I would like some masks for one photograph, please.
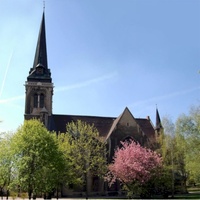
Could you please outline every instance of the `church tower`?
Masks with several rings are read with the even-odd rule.
[[[52,82],[50,69],[48,69],[47,54],[46,42],[45,27],[45,16],[43,12],[43,14],[39,33],[38,38],[33,66],[34,67],[30,68],[29,74],[25,83],[26,96],[25,103],[25,114],[24,116],[25,120],[32,119],[30,118],[35,118],[39,119],[44,123],[47,128],[49,128],[49,120],[52,114],[52,104],[53,88],[53,84]]]

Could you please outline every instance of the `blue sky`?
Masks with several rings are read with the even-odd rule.
[[[46,36],[47,42],[48,65],[51,70],[54,85],[53,114],[63,114],[86,115],[118,117],[127,106],[135,118],[144,118],[148,115],[155,124],[156,103],[162,117],[168,115],[175,121],[180,114],[187,113],[192,105],[199,104],[200,92],[200,0],[46,0],[45,7]],[[25,98],[25,90],[24,85],[30,68],[32,67],[43,9],[43,0],[0,0],[0,121],[0,131],[14,131],[23,121]]]

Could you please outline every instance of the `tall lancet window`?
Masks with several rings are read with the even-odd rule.
[[[34,108],[37,108],[38,106],[38,94],[34,94]]]
[[[44,94],[40,94],[40,108],[43,108],[44,106]]]

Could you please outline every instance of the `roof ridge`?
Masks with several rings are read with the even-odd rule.
[[[53,116],[67,116],[78,117],[82,117],[95,118],[93,117],[99,118],[103,118],[116,119],[116,117],[112,117],[102,116],[86,115],[78,115],[72,114],[74,115],[70,114],[53,114]]]

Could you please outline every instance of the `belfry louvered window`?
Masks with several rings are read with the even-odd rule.
[[[44,94],[43,93],[39,94],[35,93],[34,96],[34,103],[33,101],[34,105],[34,108],[43,108],[44,106]]]
[[[44,94],[40,94],[40,108],[43,108],[44,106]]]
[[[38,106],[38,94],[34,94],[34,108],[37,108]]]

